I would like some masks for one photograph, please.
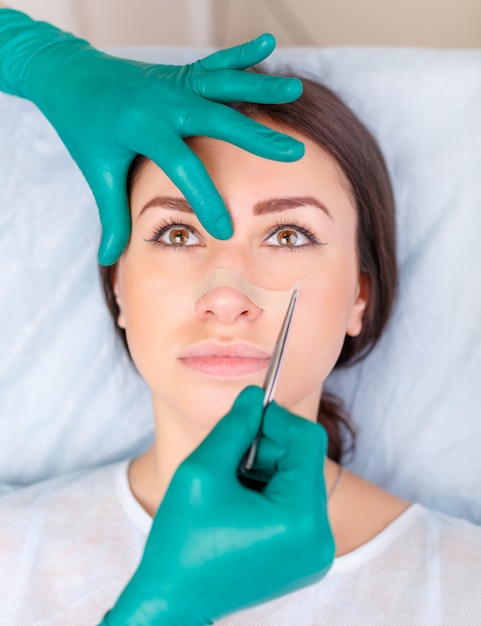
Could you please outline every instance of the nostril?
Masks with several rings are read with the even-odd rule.
[[[197,316],[201,319],[207,319],[211,321],[215,318],[219,323],[226,324],[231,324],[240,319],[248,321],[253,321],[258,318],[262,310],[244,294],[236,289],[229,287],[215,287],[200,297],[195,306]]]

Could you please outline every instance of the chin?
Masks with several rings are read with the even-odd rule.
[[[200,387],[191,387],[188,391],[184,389],[178,389],[175,395],[163,393],[153,393],[154,409],[160,419],[181,423],[186,427],[194,432],[200,429],[206,433],[211,431],[214,427],[231,409],[239,393],[247,386],[255,383],[242,381],[235,384],[232,381],[228,384],[205,385]]]
[[[189,419],[195,423],[211,430],[224,416],[230,412],[235,401],[239,394],[248,384],[239,384],[237,385],[231,385],[230,388],[216,391],[214,390],[209,393],[200,393],[194,407],[191,403],[189,414]]]

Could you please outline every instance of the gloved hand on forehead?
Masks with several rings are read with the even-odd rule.
[[[89,183],[98,205],[103,231],[99,252],[99,262],[108,266],[116,261],[127,244],[130,234],[130,215],[126,193],[126,177],[132,159],[138,152],[152,159],[181,190],[204,226],[214,236],[225,240],[233,234],[231,220],[222,200],[201,162],[181,138],[197,135],[223,139],[261,156],[282,161],[296,160],[303,155],[303,145],[294,139],[273,131],[222,104],[231,101],[250,101],[264,103],[282,103],[295,100],[303,89],[299,80],[252,74],[240,71],[265,59],[275,48],[275,38],[266,34],[249,43],[216,53],[192,64],[183,66],[152,65],[113,57],[96,50],[87,43],[46,23],[34,21],[24,14],[10,9],[0,9],[0,90],[29,99],[36,104],[55,128]]]
[[[327,514],[327,502],[323,468],[327,442],[325,430],[319,425],[298,417],[274,403],[267,405],[263,429],[269,446],[263,453],[261,444],[259,458],[273,466],[274,474],[262,492],[252,491],[238,482],[237,471],[239,462],[254,438],[261,420],[264,392],[258,387],[249,387],[240,394],[229,414],[223,418],[203,442],[179,467],[156,514],[140,565],[114,607],[104,618],[102,625],[176,625],[203,626],[227,614],[287,594],[319,580],[325,575],[333,560],[335,549]]]

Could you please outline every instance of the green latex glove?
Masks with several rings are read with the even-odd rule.
[[[240,394],[230,413],[222,419],[199,447],[180,465],[156,514],[140,565],[115,606],[104,618],[103,625],[142,625],[203,626],[227,614],[274,598],[315,582],[325,575],[334,558],[334,543],[327,516],[327,504],[323,468],[327,442],[326,433],[321,426],[295,416],[272,402],[267,409],[264,428],[265,437],[260,446],[260,462],[275,465],[276,471],[264,490],[260,493],[241,486],[236,475],[238,463],[254,438],[260,421],[264,391],[257,387],[249,387]]]
[[[223,139],[263,157],[285,161],[297,160],[303,153],[303,145],[292,138],[273,131],[249,119],[221,103],[239,100],[267,103],[280,103],[295,100],[302,91],[300,80],[257,75],[240,71],[265,59],[275,48],[275,38],[266,34],[249,43],[213,54],[192,64],[184,66],[152,65],[109,56],[91,47],[88,43],[45,23],[33,21],[26,14],[3,8],[0,12],[0,90],[29,99],[37,105],[54,127],[89,183],[99,208],[103,231],[99,252],[99,263],[106,265],[114,263],[122,252],[130,237],[130,214],[125,188],[127,171],[134,156],[139,153],[151,158],[180,189],[207,230],[214,236],[225,240],[232,235],[232,223],[221,198],[201,162],[181,138],[198,135]]]

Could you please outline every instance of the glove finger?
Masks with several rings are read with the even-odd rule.
[[[177,135],[168,140],[165,136],[159,139],[150,134],[148,145],[144,145],[140,151],[157,164],[173,182],[183,194],[203,226],[211,235],[220,239],[228,239],[233,233],[232,221],[223,201],[202,162],[188,146]],[[164,149],[167,144],[169,149]]]
[[[324,462],[327,449],[327,436],[325,430],[319,425],[294,415],[273,402],[266,409],[264,424],[264,434],[284,449],[284,454],[277,459],[277,471],[266,488],[266,494],[270,497],[290,497],[296,501],[305,501],[306,497],[318,496],[319,489],[325,490],[324,479]]]
[[[193,454],[195,460],[208,466],[215,464],[217,470],[222,466],[235,471],[242,457],[254,439],[259,427],[263,409],[264,390],[259,387],[251,386],[243,390],[237,398],[228,414],[222,418]]]
[[[237,46],[215,52],[201,59],[196,62],[201,68],[207,71],[213,71],[227,69],[243,70],[265,60],[274,50],[276,43],[274,36],[268,33],[264,33],[253,40]]]
[[[274,160],[286,162],[296,161],[304,155],[304,147],[303,143],[285,134],[274,130],[224,105],[210,102],[206,114],[191,116],[184,128],[184,136],[206,136],[226,141],[259,156]]]
[[[325,431],[320,425],[298,417],[272,402],[266,409],[264,431],[276,440],[287,442],[284,455],[278,460],[278,469],[266,486],[263,494],[270,502],[279,504],[283,510],[291,512],[292,529],[297,541],[310,548],[302,553],[305,584],[321,579],[326,573],[334,558],[335,552],[335,545],[327,510],[327,498],[324,474],[324,461],[327,448],[327,436]]]
[[[131,219],[130,210],[125,183],[129,164],[126,162],[115,168],[99,168],[97,171],[102,173],[90,173],[88,179],[98,207],[102,228],[102,234],[98,254],[98,260],[101,265],[109,266],[117,262],[128,243],[131,231]]]
[[[241,72],[226,70],[213,73],[203,73],[195,77],[194,85],[199,94],[207,99],[222,102],[242,101],[269,104],[277,104],[291,102],[297,99],[302,94],[302,82],[296,78],[270,76],[251,72]]]
[[[264,434],[261,438],[257,453],[255,464],[255,468],[260,468],[274,472],[278,467],[280,459],[284,453],[284,449]]]

